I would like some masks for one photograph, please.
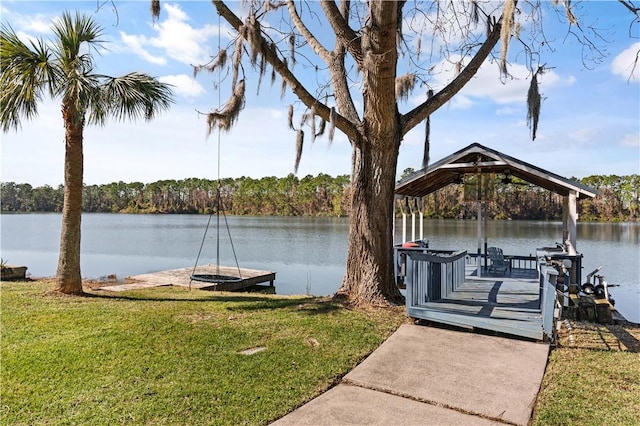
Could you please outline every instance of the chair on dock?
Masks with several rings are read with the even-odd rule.
[[[491,262],[488,268],[488,272],[499,272],[504,273],[511,268],[510,260],[505,258],[502,249],[497,247],[487,247],[487,254]]]

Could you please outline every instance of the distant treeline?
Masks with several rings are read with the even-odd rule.
[[[195,213],[205,214],[217,211],[218,202],[226,214],[233,215],[316,216],[345,216],[349,215],[350,179],[348,175],[334,177],[324,174],[299,178],[291,174],[283,178],[267,177],[256,179],[246,177],[215,180],[202,179],[164,180],[146,184],[139,182],[127,183],[121,182],[99,185],[88,185],[84,187],[83,208],[84,212],[155,213]],[[640,175],[621,176],[591,176],[576,180],[601,192],[594,200],[582,200],[578,206],[580,221],[622,221],[637,220],[640,206]],[[562,197],[543,189],[515,179],[511,184],[496,184],[493,199],[489,206],[489,218],[500,219],[559,220],[562,216]],[[29,184],[1,183],[1,209],[7,212],[61,212],[63,203],[63,185],[54,188],[50,186],[33,187]],[[465,203],[463,184],[447,186],[425,198],[425,216],[431,218],[453,218],[468,219],[476,217],[476,206],[472,203]]]

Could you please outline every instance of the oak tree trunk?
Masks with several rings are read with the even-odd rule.
[[[346,269],[346,273],[338,295],[344,295],[353,304],[369,304],[384,305],[390,302],[401,303],[403,298],[395,283],[395,277],[393,257],[393,206],[397,150],[388,150],[384,152],[374,149],[368,144],[363,144],[363,148],[353,148],[352,193]]]
[[[402,295],[395,284],[393,256],[393,210],[396,168],[401,136],[401,127],[396,103],[395,84],[397,57],[398,3],[385,1],[371,1],[371,19],[362,36],[364,85],[365,89],[363,120],[359,130],[359,138],[352,140],[352,192],[346,273],[338,295],[344,295],[354,304],[385,304],[402,301]]]
[[[83,175],[83,122],[77,119],[77,115],[73,107],[68,105],[63,105],[62,112],[65,125],[65,150],[64,173],[64,201],[62,215],[62,224],[57,275],[57,291],[68,294],[83,294],[80,266],[81,226]]]

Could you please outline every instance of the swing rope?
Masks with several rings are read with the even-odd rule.
[[[216,267],[215,274],[195,274],[204,245],[214,211],[210,212],[207,224],[191,275],[190,274],[189,288],[191,291],[191,282],[195,281],[219,284],[237,282],[239,282],[243,280],[231,234],[227,218],[221,202],[220,190],[221,182],[220,174],[221,164],[221,130],[218,125],[217,140],[217,176],[216,199]],[[222,275],[220,269],[220,212],[222,212],[236,266],[238,276]],[[218,13],[218,50],[220,53],[221,47],[221,15]],[[220,88],[221,82],[221,71],[219,67],[218,72],[218,98],[219,110],[222,104]]]

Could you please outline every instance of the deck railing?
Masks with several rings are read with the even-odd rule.
[[[407,308],[446,298],[464,282],[465,276],[465,263],[466,251],[455,251],[434,250],[423,248],[396,248],[396,260],[398,267],[398,279],[407,284],[406,300]]]
[[[510,261],[510,265],[512,269],[529,269],[533,270],[537,269],[537,257],[532,255],[527,256],[519,255],[506,255],[505,258],[506,260]],[[486,255],[482,254],[478,255],[477,253],[468,253],[467,258],[467,264],[475,265],[479,256],[483,258],[483,266],[490,266],[490,261]]]
[[[561,314],[561,306],[558,302],[558,294],[556,287],[558,272],[553,266],[547,263],[543,257],[538,259],[539,270],[540,288],[539,292],[540,296],[539,301],[540,310],[542,315],[543,328],[543,332],[547,339],[551,341],[555,341],[555,329],[556,323]]]

